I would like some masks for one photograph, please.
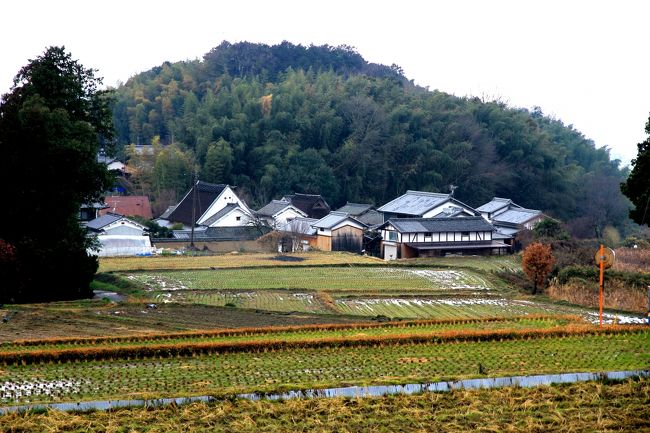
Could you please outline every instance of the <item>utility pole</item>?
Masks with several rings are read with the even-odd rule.
[[[190,242],[189,246],[191,250],[195,250],[196,248],[194,244],[194,233],[196,213],[195,205],[196,201],[197,188],[198,184],[198,180],[196,180],[197,174],[195,169],[193,174],[193,178],[192,201],[192,214],[191,225]]]

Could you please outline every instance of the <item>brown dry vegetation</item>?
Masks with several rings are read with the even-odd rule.
[[[475,431],[480,432],[637,432],[650,430],[650,379],[609,384],[595,382],[560,386],[545,386],[532,389],[516,388],[428,393],[420,395],[349,399],[310,399],[279,402],[224,401],[213,404],[195,404],[157,409],[126,409],[109,412],[96,412],[72,414],[53,411],[36,414],[11,414],[0,418],[5,432],[138,432],[233,432],[294,432],[298,431],[343,432],[369,431],[378,432],[429,432],[434,431],[457,432]]]
[[[615,252],[616,254],[616,261],[612,268],[617,271],[632,272],[650,273],[650,249],[617,248]]]
[[[606,280],[604,295],[604,307],[609,309],[622,310],[641,313],[645,312],[647,308],[647,295],[646,291],[641,289],[628,287],[618,280]],[[578,279],[574,279],[565,284],[552,283],[547,289],[547,293],[552,299],[561,300],[575,304],[596,308],[599,308],[599,290],[598,281],[590,282]]]
[[[99,301],[85,301],[81,302],[63,302],[51,304],[30,304],[0,308],[0,316],[9,315],[8,323],[0,323],[0,343],[22,339],[37,339],[67,336],[110,336],[220,328],[233,328],[257,326],[280,326],[367,321],[368,318],[311,314],[307,313],[280,313],[198,305],[174,304],[157,304],[157,309],[147,309],[145,303],[124,303],[116,304]]]

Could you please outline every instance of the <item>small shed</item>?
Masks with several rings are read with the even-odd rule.
[[[324,251],[347,251],[360,253],[363,248],[363,235],[367,225],[363,223],[346,213],[334,211],[311,225],[316,229],[316,247]]]
[[[100,244],[100,250],[90,252],[99,256],[119,256],[148,255],[152,253],[152,248],[149,236],[146,232],[146,227],[121,215],[112,213],[109,213],[90,221],[86,225],[87,229],[90,236],[96,236]]]

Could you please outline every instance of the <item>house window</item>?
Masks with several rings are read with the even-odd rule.
[[[241,216],[236,216],[236,221],[241,221]]]
[[[398,237],[397,232],[393,231],[389,231],[387,232],[388,240],[391,241],[397,241],[398,239]]]
[[[469,232],[461,232],[461,241],[468,241],[470,240],[470,236]]]
[[[325,229],[321,227],[320,229],[319,227],[319,231],[324,232],[325,230]]]

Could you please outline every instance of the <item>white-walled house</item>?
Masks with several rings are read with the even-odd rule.
[[[119,256],[148,255],[152,253],[152,247],[149,236],[146,232],[146,227],[130,219],[118,214],[108,213],[87,223],[86,227],[90,235],[96,235],[100,245],[99,252],[91,251],[92,254],[96,254],[100,256]]]
[[[234,187],[224,184],[213,184],[201,181],[197,181],[179,203],[167,211],[156,220],[161,226],[170,227],[176,223],[182,223],[184,229],[189,229],[193,226],[220,227],[233,227],[250,225],[254,219],[253,212],[234,192]]]
[[[495,226],[498,234],[507,238],[512,238],[520,231],[525,229],[532,230],[536,224],[548,217],[539,210],[523,208],[509,199],[504,198],[494,197],[491,201],[477,208],[477,209],[486,220]]]
[[[277,229],[285,226],[296,218],[306,218],[307,214],[293,205],[287,200],[272,200],[272,201],[257,211],[256,213],[259,220],[270,227]]]
[[[376,210],[383,213],[385,222],[392,218],[425,218],[448,217],[459,217],[476,216],[481,215],[475,209],[454,198],[449,194],[436,193],[419,191],[408,190],[406,193],[385,204]]]
[[[448,254],[483,254],[504,253],[509,251],[509,246],[499,240],[493,239],[494,227],[479,215],[470,217],[414,218],[392,218],[379,227],[382,236],[381,255],[386,260],[406,258],[436,256]]]

